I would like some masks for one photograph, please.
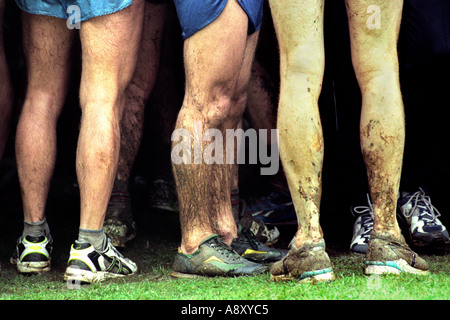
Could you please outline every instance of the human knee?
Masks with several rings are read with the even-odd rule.
[[[203,119],[209,126],[219,129],[223,128],[225,124],[233,115],[233,104],[235,100],[233,91],[225,87],[219,85],[214,89],[206,91],[206,94],[201,97],[193,92],[192,91],[187,93],[187,99],[185,105],[186,107],[193,108],[200,112]]]
[[[295,81],[295,83],[308,81],[309,87],[308,92],[319,95],[324,73],[324,58],[323,53],[319,50],[312,51],[306,48],[293,48],[281,56],[281,70],[288,81]]]
[[[22,114],[27,114],[35,119],[40,118],[46,121],[56,122],[59,116],[63,106],[64,100],[64,95],[59,95],[44,91],[29,90],[27,93],[22,110]]]

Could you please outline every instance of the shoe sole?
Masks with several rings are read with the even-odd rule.
[[[365,273],[369,275],[396,274],[404,273],[408,273],[420,275],[425,275],[429,274],[429,270],[423,270],[417,269],[411,266],[403,259],[399,259],[397,260],[380,262],[382,261],[368,261],[365,269]]]
[[[68,267],[64,275],[64,281],[67,281],[81,283],[96,283],[104,281],[108,279],[115,278],[121,278],[127,276],[133,275],[134,273],[127,275],[120,274],[116,274],[105,271],[100,271],[94,272],[72,267]]]
[[[179,279],[194,279],[205,278],[207,277],[203,275],[191,274],[184,273],[173,271],[170,275],[171,277]]]
[[[15,263],[17,267],[17,269],[20,273],[31,274],[36,274],[40,273],[49,272],[51,269],[51,264],[48,260],[44,262],[27,262]]]
[[[444,246],[450,243],[450,240],[443,236],[441,237],[436,237],[434,238],[430,241],[425,241],[418,239],[416,239],[411,236],[410,241],[414,247],[420,248],[435,247]]]
[[[315,284],[325,282],[330,282],[335,280],[336,278],[333,272],[329,269],[316,270],[309,272],[304,273],[298,278],[291,276],[291,274],[276,275],[271,275],[271,281],[277,282],[296,281],[300,283],[311,284]]]

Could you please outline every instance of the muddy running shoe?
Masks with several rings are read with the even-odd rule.
[[[16,248],[10,260],[11,263],[16,265],[19,272],[22,273],[41,273],[50,271],[51,267],[51,254],[53,243],[52,237],[49,235],[48,237],[44,236],[35,237],[35,236],[28,235],[24,238],[20,237],[16,246]]]
[[[266,225],[261,221],[254,218],[251,214],[247,212],[246,207],[246,203],[242,198],[240,201],[240,209],[238,226],[242,229],[249,229],[255,236],[258,241],[268,246],[271,246],[278,242],[280,237],[280,233],[277,227],[272,225]]]
[[[438,218],[440,215],[439,211],[432,205],[428,193],[423,189],[419,187],[419,191],[412,193],[402,192],[398,202],[398,209],[397,211],[399,219],[408,231],[410,238],[415,246],[439,245],[449,241],[449,234],[446,228]]]
[[[274,281],[297,281],[303,283],[315,283],[331,281],[335,280],[332,265],[328,255],[325,250],[325,242],[322,240],[321,242],[312,244],[305,244],[299,248],[293,247],[283,259],[273,264],[271,268],[271,279]]]
[[[179,249],[174,262],[172,276],[176,278],[195,278],[205,276],[249,276],[259,274],[265,272],[268,268],[263,265],[249,261],[242,257],[220,239],[218,235],[212,235],[204,240],[200,245],[197,251],[189,255],[182,253]]]
[[[126,192],[113,192],[109,201],[106,213],[104,225],[104,230],[107,236],[111,239],[113,246],[124,248],[126,243],[136,237],[136,224],[133,220],[131,208],[131,202],[129,194]]]
[[[389,273],[398,274],[403,272],[424,275],[428,274],[429,266],[425,260],[420,257],[408,247],[402,236],[400,240],[395,239],[391,236],[387,235],[383,235],[372,232],[366,255],[367,259],[365,273],[368,274],[387,274]]]
[[[103,251],[95,250],[93,246],[89,243],[76,240],[72,246],[70,251],[70,255],[64,277],[64,281],[77,281],[81,283],[94,283],[103,281],[109,278],[115,278],[128,276],[134,274],[137,270],[136,264],[122,255],[111,243],[109,238]]]
[[[281,250],[270,248],[258,242],[254,234],[248,229],[243,229],[239,232],[239,236],[233,240],[231,246],[233,250],[234,250],[244,258],[251,261],[259,263],[270,263],[278,261],[282,259],[287,253]]]
[[[365,254],[367,250],[369,242],[371,231],[372,233],[374,218],[373,207],[369,197],[369,195],[367,195],[368,206],[356,206],[351,208],[352,214],[357,217],[353,227],[353,235],[352,240],[350,246],[351,251],[358,253]]]

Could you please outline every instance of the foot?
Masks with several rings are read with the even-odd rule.
[[[293,247],[289,252],[282,260],[275,263],[271,269],[271,279],[274,281],[297,281],[303,283],[315,283],[331,281],[335,279],[331,262],[328,255],[325,251],[325,242],[322,240],[321,242],[310,244],[304,244],[299,248]]]
[[[258,242],[254,234],[248,229],[242,229],[239,234],[237,238],[233,239],[231,246],[233,250],[234,250],[244,258],[251,261],[259,263],[270,263],[278,261],[282,259],[287,253],[281,250],[270,248]]]
[[[185,254],[179,249],[174,262],[172,276],[176,278],[195,278],[205,276],[247,276],[259,274],[268,270],[266,266],[249,261],[242,257],[220,239],[218,235],[212,235],[204,240],[193,254]]]
[[[398,213],[399,219],[407,228],[412,243],[417,246],[426,246],[442,244],[449,241],[449,234],[446,228],[438,218],[440,215],[439,211],[431,204],[430,198],[425,190],[419,187],[419,191],[412,193],[402,192],[398,202]]]
[[[297,218],[292,200],[289,196],[275,192],[272,192],[269,196],[260,198],[250,202],[247,206],[247,212],[251,214],[253,218],[262,222],[267,225],[276,225],[293,224],[297,224]]]
[[[16,265],[19,272],[22,273],[29,273],[33,274],[51,271],[51,259],[50,255],[52,250],[53,241],[51,236],[39,236],[37,237],[28,235],[25,237],[20,237],[16,246],[16,248],[10,260],[11,263]]]
[[[402,237],[400,240],[396,239],[392,236],[383,234],[379,234],[372,232],[366,255],[367,259],[365,273],[368,274],[387,274],[389,273],[398,274],[403,272],[424,275],[429,274],[429,266],[425,260],[421,258],[414,252],[410,249]]]
[[[240,207],[239,219],[238,226],[243,229],[249,229],[255,236],[258,241],[268,246],[271,246],[278,242],[280,237],[280,233],[277,227],[272,225],[267,225],[261,221],[254,218],[246,209],[246,202],[241,198],[239,207]]]
[[[70,255],[64,277],[64,281],[78,281],[82,283],[94,283],[103,281],[109,278],[115,278],[128,276],[134,274],[137,270],[136,264],[122,255],[112,244],[109,238],[103,251],[97,250],[89,243],[76,240],[72,246],[70,251]]]

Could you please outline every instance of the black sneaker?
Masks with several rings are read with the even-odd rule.
[[[429,196],[425,189],[419,188],[418,192],[402,192],[398,201],[398,208],[397,212],[399,219],[407,228],[410,238],[415,246],[439,245],[449,241],[449,234],[446,228],[437,217],[441,216],[439,212],[432,204]]]
[[[273,225],[267,225],[263,222],[254,218],[246,209],[246,204],[245,200],[241,199],[239,207],[240,207],[238,227],[245,228],[249,229],[255,236],[258,241],[268,246],[271,246],[278,242],[280,237],[280,233],[277,227]]]
[[[51,267],[51,253],[53,245],[53,241],[51,236],[34,236],[28,235],[25,237],[19,237],[16,248],[10,260],[11,263],[16,265],[19,272],[22,273],[41,273],[50,271]]]
[[[270,248],[258,242],[254,234],[248,229],[242,229],[239,234],[237,238],[233,239],[231,246],[233,250],[234,250],[243,257],[248,260],[259,263],[269,263],[279,261],[288,253],[281,250]]]
[[[174,262],[172,276],[176,278],[195,278],[205,276],[249,276],[258,274],[268,271],[267,267],[263,265],[249,261],[242,257],[220,239],[218,235],[214,234],[205,239],[200,245],[197,251],[189,255],[182,253],[179,249]]]

